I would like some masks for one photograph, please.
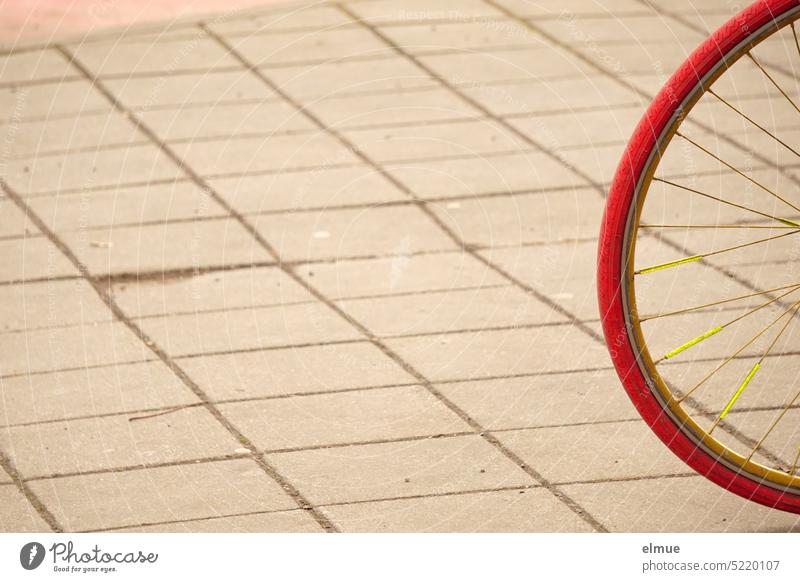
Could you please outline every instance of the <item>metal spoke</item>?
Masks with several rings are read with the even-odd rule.
[[[680,224],[640,224],[639,228],[660,228],[664,229],[668,228],[681,229],[795,229],[798,227],[790,226],[766,225],[750,225],[746,224],[738,225],[716,225],[712,224],[704,225]]]
[[[707,258],[748,247],[779,239],[799,233],[800,229],[794,229],[790,232],[781,234],[717,250],[705,253],[702,253],[660,264],[634,271],[634,275],[643,275],[673,267],[698,261]]]
[[[797,400],[800,399],[800,391],[798,391],[790,402],[785,405],[779,414],[753,448],[747,458],[748,462],[761,446],[785,415],[794,405]]]
[[[703,334],[670,351],[661,358],[655,361],[654,364],[657,364],[666,359],[670,359],[720,332],[726,328],[776,302],[800,289],[800,285],[782,294],[777,296],[770,300],[721,325],[714,327]]]
[[[756,127],[771,137],[797,156],[800,157],[800,153],[790,146],[767,129],[758,123],[739,109],[723,98],[711,89],[708,89],[707,92],[716,98],[732,110]]]
[[[676,130],[676,135],[685,140],[733,171],[742,177],[746,179],[764,191],[768,193],[800,213],[800,209],[775,192],[743,172],[731,164],[682,133]]]
[[[730,411],[746,389],[757,372],[760,368],[762,363],[772,350],[789,325],[794,319],[793,315],[797,313],[797,310],[800,305],[800,301],[794,305],[794,314],[790,315],[776,336],[759,359],[753,366],[745,378],[710,428],[708,432],[710,435],[714,430]]]
[[[800,223],[751,208],[696,189],[661,178],[654,177],[653,180],[711,199],[720,203],[734,207],[790,226],[796,227],[800,227]]]
[[[800,109],[797,105],[789,96],[783,89],[775,80],[766,70],[755,58],[749,51],[747,55],[751,60],[761,71],[795,109],[800,114]]]
[[[800,301],[788,308],[760,331],[752,337],[733,353],[692,387],[681,397],[676,401],[680,403],[691,395],[720,370],[736,358],[739,354],[756,341],[777,323],[787,315],[794,308],[800,304]]]
[[[678,310],[661,314],[646,316],[639,319],[640,323],[652,320],[700,310],[745,299],[791,288],[800,288],[800,282],[783,286],[730,298]]]

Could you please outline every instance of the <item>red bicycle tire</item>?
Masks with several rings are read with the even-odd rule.
[[[680,458],[694,470],[729,491],[763,505],[800,514],[800,494],[783,491],[723,464],[720,459],[701,447],[682,431],[652,392],[639,365],[626,322],[622,292],[624,283],[623,258],[626,231],[630,208],[634,201],[637,186],[661,137],[671,123],[676,110],[698,86],[701,80],[719,64],[723,57],[750,37],[753,33],[800,5],[800,0],[759,0],[733,17],[698,47],[662,88],[637,126],[619,163],[609,194],[602,222],[598,248],[598,269],[597,278],[599,307],[607,345],[616,370],[630,398],[641,416],[659,438]]]

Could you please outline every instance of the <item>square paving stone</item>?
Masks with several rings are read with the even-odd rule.
[[[79,272],[57,247],[43,236],[35,237],[0,240],[0,254],[4,259],[0,264],[0,282],[22,281],[30,279],[43,279],[73,276],[79,276]]]
[[[493,488],[533,485],[534,481],[505,456],[477,435],[402,442],[362,445],[267,455],[268,459],[292,482],[300,483],[303,491],[313,503],[320,504],[371,500]]]
[[[419,209],[411,206],[378,206],[364,209],[327,210],[299,213],[260,216],[254,221],[259,231],[285,261],[339,260],[350,257],[398,254],[406,255],[420,251],[453,250],[458,246],[436,224]]]
[[[307,105],[308,109],[320,118],[327,126],[337,128],[354,128],[384,124],[401,124],[424,123],[446,120],[473,119],[480,115],[479,111],[459,97],[444,89],[397,92],[373,95],[343,96],[317,100]]]
[[[517,374],[575,370],[608,366],[608,353],[604,346],[573,326],[565,324],[526,329],[468,332],[410,338],[389,339],[385,342],[403,358],[430,380],[466,380]]]
[[[49,327],[110,321],[113,317],[110,309],[99,297],[89,283],[81,279],[62,281],[52,280],[33,283],[24,283],[0,287],[0,320],[3,331],[23,331]]]
[[[367,62],[360,60],[339,60],[311,65],[301,65],[289,67],[266,67],[262,72],[291,98],[305,102],[342,96],[384,92],[391,93],[426,88],[439,88],[439,83],[426,72],[405,58],[391,54],[379,59],[371,59]]]
[[[602,214],[605,203],[594,190],[583,188],[567,188],[548,192],[481,198],[451,203],[430,205],[439,217],[469,245],[482,247],[505,246],[593,238],[597,233],[598,217]]]
[[[6,177],[9,184],[22,196],[46,193],[54,193],[65,190],[87,190],[155,180],[167,180],[183,177],[180,168],[153,145],[128,145],[122,148],[90,152],[83,152],[41,157],[27,160],[15,160],[8,163]]]
[[[365,165],[343,167],[331,167],[305,171],[285,172],[264,175],[240,176],[208,180],[209,184],[221,194],[234,208],[243,213],[262,213],[295,210],[333,208],[357,205],[369,206],[409,199],[406,195],[376,170]]]
[[[264,138],[273,134],[313,130],[315,126],[293,106],[282,101],[239,104],[235,103],[225,103],[208,106],[184,107],[141,112],[137,115],[145,125],[157,133],[166,142],[202,140],[208,138],[232,137],[242,133],[251,134],[264,134]]]
[[[259,267],[219,271],[185,277],[141,282],[134,281],[117,284],[113,289],[114,299],[131,317],[195,313],[207,311],[288,305],[313,301],[312,295],[277,267]]]
[[[165,223],[136,227],[116,228],[112,226],[87,232],[74,231],[62,237],[94,276],[107,274],[156,272],[180,269],[220,268],[230,266],[239,266],[272,260],[272,256],[234,219],[215,219],[202,221]]]
[[[102,82],[124,105],[132,109],[146,111],[180,107],[189,108],[203,104],[209,106],[215,104],[232,102],[275,101],[279,97],[247,69],[206,71],[201,73],[169,74],[113,79],[106,79]]]
[[[307,511],[298,509],[242,515],[209,518],[139,527],[123,528],[118,531],[145,533],[269,533],[273,532],[288,533],[319,533],[323,531],[321,527]]]
[[[376,347],[365,341],[301,347],[179,359],[180,366],[215,400],[224,400],[283,396],[293,394],[322,392],[413,383],[415,379]]]
[[[469,426],[440,402],[430,392],[419,386],[407,386],[331,394],[300,396],[291,398],[226,404],[221,405],[220,410],[262,450],[292,449],[349,443],[431,436],[436,434],[469,431]]]
[[[424,199],[439,199],[476,197],[488,194],[505,194],[518,192],[585,185],[585,180],[562,165],[558,160],[538,151],[529,149],[520,153],[426,161],[422,160],[386,163],[387,170],[414,193],[418,197]]]
[[[7,533],[38,532],[48,532],[52,530],[36,511],[30,503],[18,489],[16,485],[0,485],[0,505],[4,509],[0,514],[0,532]]]
[[[234,454],[241,446],[205,408],[196,407],[132,421],[136,415],[116,415],[8,428],[0,432],[0,444],[25,478],[93,471],[111,470],[126,467],[183,461]]]
[[[466,532],[496,533],[529,532],[592,532],[592,528],[551,493],[543,489],[522,489],[516,490],[447,495],[415,499],[407,499],[328,506],[323,509],[344,532],[439,532],[443,533]]]
[[[167,316],[142,320],[140,324],[147,334],[173,357],[211,353],[247,350],[269,347],[281,347],[337,341],[363,339],[362,334],[331,309],[321,304],[299,304],[301,305],[266,307],[226,312],[209,312]]]
[[[276,135],[265,137],[235,137],[204,141],[194,141],[172,145],[178,156],[205,176],[215,177],[264,172],[281,172],[294,169],[310,169],[336,165],[352,164],[358,161],[351,151],[334,138],[321,132],[293,135]]]
[[[172,182],[112,188],[107,190],[48,196],[33,197],[26,201],[36,214],[54,231],[59,234],[69,231],[84,231],[84,237],[92,239],[94,231],[102,232],[107,226],[132,226],[143,227],[152,224],[225,216],[227,212],[204,191],[188,180],[180,180]]]
[[[434,123],[393,128],[349,131],[345,133],[351,142],[371,159],[380,162],[390,162],[394,160],[423,159],[456,156],[472,156],[479,157],[483,154],[500,153],[512,153],[529,149],[529,145],[501,125],[490,120],[469,120],[438,124]]]
[[[101,113],[94,112],[87,114],[78,114],[73,117],[61,119],[48,119],[44,121],[32,121],[0,126],[0,139],[9,153],[15,158],[39,157],[51,153],[67,150],[91,149],[98,151],[126,144],[139,144],[146,143],[147,139],[132,123],[116,112],[107,112]]]
[[[5,405],[0,415],[0,422],[7,425],[50,421],[92,415],[104,415],[172,407],[195,403],[199,400],[166,365],[159,361],[146,362],[64,371],[0,379]]]
[[[626,532],[800,532],[800,520],[798,516],[761,506],[730,493],[699,476],[678,478],[666,478],[565,486],[564,491],[613,531]]]
[[[590,372],[577,372],[439,384],[436,388],[487,429],[497,429],[552,426],[637,419],[638,416],[613,369]]]
[[[111,111],[111,105],[90,83],[81,79],[74,79],[21,87],[14,86],[0,87],[0,120],[4,123],[29,120],[39,120],[43,117],[53,118],[60,116],[70,117],[75,114],[104,113],[108,115]]]
[[[477,330],[565,322],[565,318],[535,298],[513,286],[506,286],[488,289],[456,290],[348,301],[339,303],[343,310],[367,327],[375,336],[386,337],[425,334],[464,330]]]
[[[214,517],[236,513],[294,508],[297,504],[251,460],[232,460],[220,462],[191,464],[34,481],[30,485],[68,531],[89,531],[107,528],[131,526],[165,521]]]
[[[352,297],[380,296],[471,288],[506,286],[508,281],[466,252],[456,252],[413,255],[409,253],[382,259],[346,260],[329,263],[302,265],[297,268],[297,272],[331,299],[344,299]]]
[[[67,60],[55,50],[33,50],[3,55],[0,59],[0,82],[5,84],[54,79],[62,79],[76,75],[76,71],[72,70]]]
[[[152,358],[153,354],[123,323],[113,322],[96,322],[89,325],[47,328],[18,333],[0,334],[0,353],[4,353],[4,361],[0,369],[0,375],[26,374],[126,362],[143,361]]]
[[[235,67],[239,63],[211,38],[194,38],[182,40],[168,39],[162,42],[155,42],[151,39],[138,40],[132,39],[117,40],[109,42],[87,43],[68,47],[78,61],[96,76],[107,76],[114,75],[127,77],[134,74],[151,73],[175,73],[184,70]]]
[[[689,472],[686,467],[649,429],[642,421],[618,422],[552,427],[496,433],[497,438],[522,458],[533,468],[552,482],[591,481],[641,477]]]

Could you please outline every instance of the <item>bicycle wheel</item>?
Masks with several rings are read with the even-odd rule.
[[[616,172],[604,214],[598,252],[598,295],[604,332],[615,367],[635,407],[659,438],[693,469],[732,492],[767,506],[800,513],[800,348],[800,249],[800,93],[796,73],[800,68],[799,0],[760,0],[734,17],[702,44],[666,83],[636,128]]]

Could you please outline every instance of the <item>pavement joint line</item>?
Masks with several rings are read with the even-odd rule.
[[[243,433],[225,417],[221,413],[210,401],[204,390],[159,346],[135,323],[129,319],[103,285],[93,278],[88,269],[75,254],[24,201],[22,197],[8,186],[4,180],[0,179],[0,187],[28,217],[40,231],[46,235],[51,242],[73,265],[90,285],[116,318],[121,322],[178,377],[180,381],[204,403],[204,407],[223,427],[236,440],[245,448],[249,449],[249,456],[262,471],[279,485],[289,497],[301,507],[308,507],[309,503],[298,490],[261,456],[257,454],[256,449]],[[102,93],[105,88],[95,83],[89,72],[73,59],[71,53],[59,46],[62,56],[87,78]],[[323,531],[335,531],[335,526],[320,512],[314,510],[313,514]],[[118,104],[111,94],[105,93],[111,104]]]
[[[215,399],[213,402],[220,405],[247,402],[255,402],[352,393],[419,386],[419,382],[393,382],[388,384],[349,387],[325,390],[308,391],[260,396]],[[613,369],[610,365],[605,367],[571,369],[489,376],[483,376],[438,380],[432,381],[436,385],[441,385],[486,382],[545,376],[569,375],[609,371]],[[198,402],[184,405],[130,410],[97,414],[83,415],[17,423],[0,424],[0,428],[10,428],[67,422],[79,420],[169,411],[198,406],[203,403]],[[96,365],[92,369],[153,362],[156,360]],[[34,373],[39,375],[57,374],[64,371],[81,371],[87,368],[80,368]],[[0,378],[0,380],[23,376],[28,377],[28,373],[15,376]],[[369,341],[365,339],[348,342],[365,344]],[[752,407],[744,411],[758,411],[762,408]],[[593,421],[585,424],[591,424],[617,421]],[[512,430],[519,430],[538,427],[524,426]],[[542,425],[537,428],[556,426],[561,425]],[[506,429],[489,429],[496,432]],[[763,410],[774,410],[764,406]],[[260,349],[256,351],[272,351]],[[305,348],[319,346],[304,346]],[[800,408],[800,404],[795,406]]]
[[[69,120],[75,119],[76,117],[85,115],[97,116],[106,115],[114,110],[110,109],[89,109],[59,113],[54,113],[51,115],[38,115],[22,116],[18,119],[12,118],[0,118],[0,126],[8,125],[16,121],[20,126],[28,124],[41,123],[50,121]]]
[[[1,449],[0,451],[0,467],[9,477],[20,494],[24,496],[27,501],[37,514],[47,525],[53,532],[60,533],[64,531],[64,529],[53,514],[27,484],[11,461]]]
[[[452,411],[480,433],[484,439],[520,467],[532,478],[543,485],[564,504],[598,531],[606,531],[606,528],[562,492],[554,487],[540,474],[530,467],[517,455],[492,435],[485,434],[482,427],[464,411],[447,398],[423,375],[382,342],[378,341],[370,331],[343,311],[340,313],[368,337],[388,356],[402,366],[412,375],[420,380],[426,389]],[[323,130],[327,130],[344,145],[350,147],[353,152],[383,175],[411,197],[416,197],[404,184],[358,149],[337,131],[327,126],[317,117],[287,95],[260,70],[251,64],[228,43],[207,28],[201,25],[206,32],[233,55],[274,91],[282,96]],[[421,202],[420,207],[455,243],[460,241],[452,232],[425,204]],[[515,283],[520,284],[475,251],[468,249],[462,242],[462,247],[484,264]],[[401,51],[372,27],[365,25],[375,36],[383,41],[400,55],[410,57]],[[360,21],[344,5],[336,4],[337,8],[353,20]],[[410,58],[411,62],[435,78],[430,69],[424,66],[417,60]],[[535,296],[540,294],[530,288],[522,287]],[[530,138],[522,134],[526,142],[533,142]],[[510,128],[517,131],[514,127],[506,124]]]
[[[448,336],[474,333],[482,331],[513,331],[511,330],[545,327],[572,326],[574,322],[566,321],[554,322],[547,324],[539,324],[508,326],[493,328],[482,328],[459,330],[428,332],[421,334],[413,334],[394,336],[384,338],[370,333],[368,337],[361,339],[352,339],[311,342],[296,344],[283,344],[231,350],[224,350],[183,354],[175,357],[176,360],[192,359],[206,357],[268,351],[277,351],[289,349],[295,349],[368,342],[378,342],[382,339],[403,339],[419,337],[440,336]],[[344,313],[334,300],[325,304],[331,308],[335,307],[336,313]]]
[[[416,201],[409,199],[396,199],[378,202],[358,203],[348,203],[331,206],[313,206],[242,212],[242,215],[251,217],[318,213],[326,211],[352,210],[415,205]],[[537,195],[544,196],[561,192],[580,191],[586,187],[570,186],[555,186],[550,188],[512,190],[450,196],[430,197],[421,200],[429,204],[446,204],[454,202],[489,200],[499,198],[511,198]],[[106,230],[110,228],[122,229],[164,225],[214,221],[220,221],[231,218],[226,214],[215,214],[207,216],[152,220],[145,220],[126,223],[122,222],[94,225],[88,226],[82,230],[94,232]],[[0,241],[4,240],[8,241],[19,240],[23,238],[39,238],[43,236],[39,233],[30,233],[0,237]],[[79,229],[69,228],[60,232],[74,232]],[[35,197],[39,199],[44,197]]]
[[[682,472],[678,473],[671,473],[647,475],[628,477],[618,477],[602,479],[594,479],[567,481],[557,483],[562,486],[587,485],[595,485],[617,483],[624,483],[642,481],[650,481],[662,479],[672,479],[695,478],[701,477],[700,474],[692,472]]]
[[[465,431],[455,431],[432,434],[413,435],[401,437],[368,439],[357,441],[336,442],[294,447],[287,447],[261,450],[261,453],[266,456],[273,455],[279,455],[295,453],[349,448],[365,446],[402,443],[411,442],[417,442],[475,436],[480,436],[472,430]]]
[[[139,182],[127,182],[86,187],[78,187],[60,190],[38,192],[24,195],[25,199],[42,198],[52,198],[58,196],[81,195],[93,192],[107,192],[114,190],[191,182],[190,178],[182,178],[178,177],[143,181]],[[360,168],[365,165],[360,162],[338,164],[336,165],[288,168],[282,171],[268,170],[205,175],[204,180],[214,180],[232,178],[249,178],[275,174],[279,173],[288,174],[311,172],[328,168],[333,169]],[[582,189],[594,186],[575,184],[567,186],[557,186],[532,190],[523,190],[523,192],[531,192],[571,188]],[[692,176],[702,177],[717,175],[719,170],[704,172],[696,172],[692,174],[668,174],[672,178],[678,178]],[[604,196],[610,184],[605,182],[598,185]],[[752,169],[757,171],[768,169],[766,166],[757,166]],[[454,199],[459,199],[456,197],[436,197],[441,200]],[[502,195],[502,192],[495,192],[494,195]],[[509,119],[506,115],[503,119]]]
[[[329,450],[390,444],[470,437],[483,437],[497,433],[544,430],[559,428],[569,428],[602,424],[624,424],[642,422],[639,418],[606,421],[527,427],[516,427],[488,430],[481,433],[471,430],[388,438],[369,439],[345,442],[323,443],[304,446],[257,450],[257,456],[271,456],[291,454],[302,452]],[[253,456],[249,453],[231,453],[228,454],[151,463],[143,463],[94,469],[58,472],[32,476],[18,480],[23,484],[42,481],[98,475],[117,474],[165,468],[224,462],[236,460],[250,460]],[[655,479],[673,475],[684,476],[696,476],[693,472],[673,474],[654,474],[631,477],[605,478],[589,480],[571,480],[552,483],[560,485],[565,485]],[[546,484],[535,482],[527,486],[548,489]],[[196,403],[195,408],[203,403]]]
[[[523,154],[530,155],[539,151],[519,147],[512,149],[470,153],[381,160],[388,166],[481,158],[495,158],[510,157]],[[189,143],[202,143],[223,142],[228,143],[239,140],[262,139],[266,140],[273,137],[283,137],[315,135],[321,133],[317,128],[316,129],[298,130],[266,132],[247,134],[205,136],[200,138],[184,138],[173,140],[164,140],[165,144],[171,145]],[[140,147],[148,145],[148,141],[133,142],[129,141],[112,144],[99,144],[63,151],[32,154],[17,158],[10,158],[10,161],[18,162],[33,161],[51,157],[61,157],[67,155]],[[586,149],[585,145],[581,144],[577,146],[561,148],[564,151]],[[480,122],[484,118],[466,118],[470,122]],[[610,144],[597,144],[600,145],[616,145],[624,142],[615,142]],[[453,118],[464,122],[465,118]],[[402,127],[417,127],[411,125]]]
[[[4,375],[0,375],[0,383],[5,380],[9,380],[24,377],[31,377],[57,374],[61,373],[79,371],[94,369],[140,364],[158,361],[155,356],[151,358],[142,360],[132,360],[112,363],[90,364],[80,366],[61,368],[53,370],[29,371],[15,373]]]
[[[292,509],[285,509],[263,510],[226,514],[222,514],[200,517],[140,523],[99,528],[87,530],[79,530],[74,533],[99,533],[119,531],[141,528],[183,524],[189,524],[214,520],[219,519],[228,519],[232,518],[293,513],[308,511],[300,508],[294,508]]]
[[[535,484],[525,484],[488,488],[482,488],[453,491],[406,495],[395,496],[348,501],[332,502],[319,504],[319,507],[336,507],[358,505],[372,503],[377,503],[421,499],[432,499],[444,497],[450,497],[489,493],[493,493],[515,491],[526,491],[531,490],[544,489],[543,485]]]
[[[20,423],[0,424],[0,428],[14,428],[52,424],[82,420],[123,416],[130,416],[129,420],[136,421],[163,415],[165,413],[177,412],[181,410],[201,406],[203,403],[199,402],[156,408],[141,409],[75,416],[35,421],[29,421]],[[394,382],[389,384],[301,392],[297,392],[281,394],[235,398],[224,398],[212,400],[216,404],[221,405],[254,402],[265,402],[275,400],[283,400],[297,398],[365,392],[397,388],[405,388],[418,386],[418,382]],[[131,415],[143,415],[135,418]],[[158,413],[151,416],[150,413]]]
[[[303,300],[291,301],[280,303],[258,304],[224,307],[209,309],[197,309],[189,311],[181,311],[157,313],[131,316],[132,320],[141,321],[178,316],[218,313],[232,311],[241,311],[313,304],[318,304],[317,300]],[[443,289],[429,289],[386,294],[371,294],[330,299],[336,303],[356,301],[362,301],[388,299],[403,297],[414,297],[439,294],[504,288],[512,287],[508,284],[494,284],[490,285],[476,285]],[[72,327],[72,325],[38,328],[34,329],[49,329],[53,327]],[[15,330],[8,332],[0,332],[0,336],[4,333],[15,333],[21,330]]]
[[[381,384],[312,391],[296,392],[269,395],[232,398],[222,398],[213,400],[214,404],[223,405],[250,402],[265,402],[274,400],[299,399],[310,397],[329,396],[419,386],[419,382],[394,382],[387,384]],[[15,428],[53,424],[82,420],[123,416],[128,416],[131,421],[149,418],[151,413],[156,413],[153,417],[190,408],[202,406],[202,401],[178,405],[140,409],[125,410],[112,412],[71,416],[24,422],[0,424],[0,428]],[[434,381],[436,385],[512,379],[517,378],[533,378],[538,376],[567,375],[586,372],[586,370],[570,370],[542,373],[533,373],[483,378],[485,377],[440,381]],[[596,421],[548,425],[522,426],[511,428],[494,428],[486,429],[492,432],[500,432],[510,430],[522,430],[563,426],[577,426],[587,424],[600,424],[625,420],[638,420],[638,417],[634,419],[622,419],[614,421]],[[756,410],[777,410],[777,407],[762,407]],[[751,411],[757,409],[752,407],[742,411]],[[358,343],[367,343],[367,340],[362,340]],[[143,415],[136,418],[132,415]],[[800,408],[800,403],[795,407]]]
[[[444,497],[513,491],[521,491],[541,489],[541,485],[521,485],[492,488],[485,488],[448,492],[379,498],[363,501],[348,501],[319,504],[320,508],[369,503],[387,502],[405,500],[424,499]],[[86,533],[116,531],[141,527],[150,527],[162,525],[170,525],[239,517],[276,514],[281,513],[291,513],[301,511],[301,509],[279,509],[275,510],[254,511],[195,518],[181,519],[111,527],[84,531],[78,533]]]
[[[233,453],[222,455],[184,459],[170,461],[146,463],[146,462],[136,464],[94,469],[67,471],[31,476],[24,479],[25,483],[89,476],[116,474],[173,467],[190,466],[200,464],[206,464],[240,460],[253,460],[254,456],[261,456],[257,452],[249,453]]]

